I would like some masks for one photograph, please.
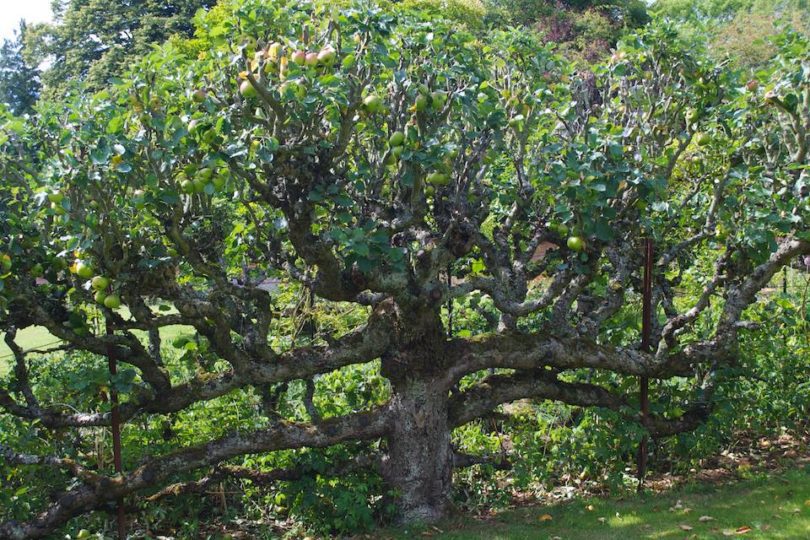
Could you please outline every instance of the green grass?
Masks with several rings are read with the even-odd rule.
[[[16,341],[24,350],[37,349],[45,349],[59,345],[59,340],[51,334],[43,327],[36,326],[27,328],[18,332]],[[10,350],[2,339],[4,334],[0,332],[0,377],[7,374],[13,363],[13,357]],[[187,326],[175,325],[160,328],[160,334],[164,343],[169,343],[180,333],[190,332],[191,328]],[[125,318],[129,317],[129,313],[123,307],[119,313]],[[146,332],[136,331],[134,333],[146,340]]]
[[[721,486],[694,485],[663,494],[629,497],[625,499],[591,499],[550,506],[541,506],[505,511],[486,521],[461,518],[439,525],[437,529],[406,529],[387,536],[400,539],[417,537],[447,540],[456,539],[519,540],[547,540],[557,538],[565,540],[652,539],[719,539],[733,537],[752,539],[810,539],[810,464],[803,468],[772,476],[761,475],[751,479]],[[744,534],[736,532],[742,527],[751,527],[750,531]],[[700,521],[701,516],[709,516],[712,520]]]

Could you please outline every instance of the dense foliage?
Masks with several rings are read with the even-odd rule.
[[[806,310],[792,296],[762,291],[781,270],[810,252],[807,156],[810,143],[810,72],[807,37],[786,32],[776,44],[780,54],[768,70],[746,78],[692,51],[672,26],[655,24],[619,40],[615,53],[591,72],[574,71],[532,30],[476,26],[461,8],[447,21],[419,1],[393,6],[367,3],[231,0],[195,17],[195,38],[173,40],[146,57],[125,78],[98,91],[42,102],[28,122],[5,113],[0,124],[0,323],[13,368],[0,382],[0,474],[12,489],[0,492],[0,537],[40,538],[122,498],[143,510],[138,525],[150,532],[185,522],[179,535],[198,535],[192,513],[206,519],[213,510],[198,498],[227,482],[245,491],[228,511],[259,518],[291,515],[324,532],[350,532],[386,519],[435,521],[450,509],[454,479],[463,486],[454,496],[463,503],[497,502],[488,482],[511,463],[516,487],[529,487],[570,474],[628,482],[622,470],[643,434],[651,434],[661,455],[698,457],[734,429],[787,427],[808,414]],[[639,343],[644,238],[655,242],[652,349]],[[107,431],[116,399],[123,419],[124,474],[112,474]],[[54,351],[25,350],[18,337],[32,327],[43,327],[63,343]],[[638,413],[638,377],[652,377],[654,402],[649,417]],[[110,375],[109,358],[119,361],[118,373]],[[185,496],[181,507],[161,502]]]

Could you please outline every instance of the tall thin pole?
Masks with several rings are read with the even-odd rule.
[[[646,238],[645,243],[645,265],[644,269],[641,347],[643,351],[649,352],[651,348],[652,316],[652,281],[654,246],[651,238]],[[645,434],[640,443],[637,459],[638,492],[643,491],[643,485],[647,467],[648,445],[648,435]],[[640,379],[640,400],[642,419],[646,420],[649,414],[649,378],[643,375]]]
[[[123,475],[122,456],[121,433],[121,418],[120,414],[118,394],[114,384],[111,384],[110,389],[111,415],[111,427],[113,447],[113,456],[115,472],[120,475]],[[117,527],[119,540],[125,540],[126,536],[125,517],[123,499],[119,498],[117,501]],[[117,360],[114,347],[110,341],[107,346],[107,352],[109,371],[112,380],[117,375]],[[113,324],[108,316],[105,319],[107,336],[114,336],[114,331]]]

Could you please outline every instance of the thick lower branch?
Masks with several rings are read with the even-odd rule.
[[[385,434],[388,422],[388,410],[384,407],[365,412],[331,419],[315,424],[276,423],[265,429],[251,433],[227,436],[200,446],[183,449],[171,454],[150,460],[126,476],[102,478],[92,485],[83,485],[72,489],[63,494],[45,511],[31,521],[21,524],[9,522],[0,525],[0,538],[18,539],[41,538],[73,517],[99,508],[109,502],[160,484],[176,474],[186,472],[213,465],[237,456],[286,449],[309,447],[325,447],[349,440],[366,440],[376,438]]]

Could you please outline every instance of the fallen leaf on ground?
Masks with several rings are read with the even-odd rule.
[[[693,527],[689,525],[684,524],[680,524],[679,527],[680,529],[685,531],[689,531],[693,530]]]
[[[588,511],[592,511],[594,510],[594,506],[592,505],[587,505],[586,508]]]
[[[699,517],[698,521],[703,522],[713,521],[714,519],[713,517],[706,515]]]
[[[735,530],[731,529],[723,529],[722,532],[723,536],[733,536],[737,534]]]
[[[742,526],[736,529],[736,534],[745,534],[753,530],[752,529],[752,528],[748,526]]]
[[[540,521],[542,522],[549,521],[550,521],[554,518],[550,515],[548,514],[544,514],[538,517],[539,522]]]
[[[602,517],[598,518],[598,520],[600,523],[604,523],[606,522],[606,518]]]

